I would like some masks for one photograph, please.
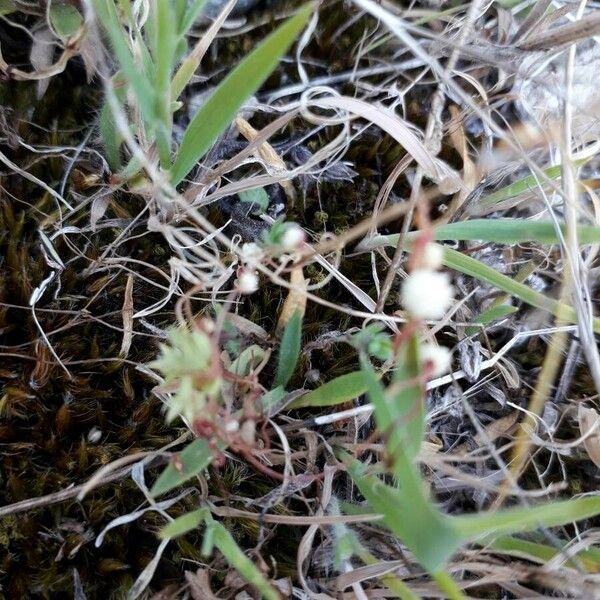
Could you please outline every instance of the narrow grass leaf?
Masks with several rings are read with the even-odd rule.
[[[530,221],[523,219],[501,218],[499,219],[475,219],[442,225],[433,229],[434,240],[440,241],[448,240],[455,241],[478,241],[510,244],[517,243],[536,242],[544,244],[556,244],[560,242],[555,223]],[[578,242],[583,245],[600,243],[600,227],[581,225],[577,229]],[[378,236],[361,245],[366,248],[371,249],[382,246],[397,246],[399,239],[398,234],[383,236]],[[407,243],[412,242],[420,232],[411,232],[406,237]],[[566,236],[566,226],[561,226],[562,234]]]
[[[177,21],[173,0],[156,0],[153,6],[152,14],[154,19],[153,26],[153,46],[155,69],[155,112],[157,116],[156,131],[156,139],[160,157],[161,166],[166,169],[170,167],[170,155],[172,131],[171,86],[171,75],[175,65],[175,56],[179,39],[176,29]]]
[[[515,297],[532,306],[545,310],[566,321],[573,323],[577,322],[577,315],[573,307],[561,303],[536,291],[529,287],[506,276],[492,268],[471,257],[449,248],[444,248],[444,264],[448,267],[487,283]],[[593,321],[594,332],[600,333],[600,320],[596,317]]]
[[[205,518],[207,513],[205,508],[202,508],[183,515],[174,520],[160,530],[159,535],[160,539],[172,539],[178,537],[198,528]]]
[[[472,515],[453,517],[454,525],[464,540],[476,538],[485,534],[509,534],[535,530],[544,527],[553,527],[585,519],[600,514],[600,497],[595,496],[557,502],[524,508],[516,508],[495,512],[485,512]]]
[[[288,408],[293,409],[311,407],[327,407],[345,403],[355,399],[366,391],[366,387],[363,373],[359,371],[339,376],[302,396],[290,404]]]
[[[492,242],[509,244],[525,242],[537,242],[543,244],[555,244],[560,242],[555,223],[545,222],[539,222],[522,219],[504,218],[500,219],[476,219],[442,225],[434,229],[434,239],[439,240],[468,240]],[[600,227],[594,226],[579,225],[577,229],[578,242],[582,245],[600,243]],[[566,226],[562,225],[560,230],[565,238],[567,234]]]
[[[280,59],[291,45],[296,36],[304,26],[311,11],[311,6],[309,5],[300,9],[296,14],[281,25],[270,35],[226,77],[196,114],[184,134],[178,154],[171,171],[171,178],[174,185],[180,183],[194,167],[198,161],[210,148],[218,137],[233,119],[245,101],[256,92],[277,65]]]
[[[280,600],[280,595],[270,584],[266,578],[256,566],[244,553],[231,535],[220,523],[211,520],[209,527],[213,528],[213,540],[214,544],[220,551],[232,567],[236,569],[240,575],[260,593],[262,597],[268,600]]]
[[[488,541],[484,541],[478,544],[499,553],[526,559],[536,563],[544,564],[561,554],[561,549],[556,547],[511,536],[504,536]],[[576,560],[566,560],[566,564],[575,569],[579,563],[588,573],[600,573],[600,549],[592,548],[576,553]]]
[[[299,357],[301,345],[302,323],[302,317],[299,311],[296,311],[286,324],[281,341],[276,375],[273,387],[280,387],[285,388],[293,374]]]
[[[178,456],[178,460],[177,465],[171,463],[165,468],[153,486],[150,492],[151,496],[155,497],[172,490],[191,478],[200,473],[213,461],[213,455],[206,440],[198,439],[193,441],[188,445],[184,449]]]
[[[106,31],[127,82],[133,91],[145,119],[152,122],[154,115],[155,95],[154,90],[145,73],[135,62],[130,48],[126,39],[124,30],[119,21],[113,0],[92,0],[99,21]]]
[[[184,36],[189,30],[193,26],[205,5],[207,0],[193,0],[187,4],[189,5],[184,15],[179,27],[179,33]]]

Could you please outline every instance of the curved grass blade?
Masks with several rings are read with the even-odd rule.
[[[299,10],[296,14],[285,22],[270,35],[226,77],[196,114],[189,125],[183,137],[179,151],[171,170],[171,181],[175,186],[183,180],[231,122],[242,105],[250,96],[256,92],[277,65],[279,60],[289,48],[296,36],[304,26],[311,11],[311,6],[307,5]]]
[[[573,307],[563,304],[534,290],[527,286],[512,279],[475,259],[450,248],[444,248],[444,265],[465,274],[490,284],[498,288],[532,306],[545,310],[567,322],[576,323],[577,319],[576,311]],[[596,333],[600,333],[600,319],[593,318],[593,328]]]
[[[267,600],[280,600],[280,595],[271,585],[262,573],[257,567],[244,553],[224,526],[210,518],[206,525],[213,530],[213,543],[220,551],[232,567],[261,594],[261,597]]]
[[[135,62],[130,48],[126,40],[124,30],[119,21],[113,0],[92,0],[95,10],[100,22],[107,32],[112,47],[117,57],[124,76],[134,93],[143,115],[148,122],[154,122],[155,90],[143,71]]]
[[[584,497],[571,500],[562,501],[524,508],[514,508],[496,512],[491,511],[465,516],[452,517],[454,525],[464,540],[476,538],[483,535],[503,535],[535,530],[541,527],[553,527],[589,518],[600,514],[600,497]]]
[[[561,553],[561,549],[556,547],[511,536],[504,536],[491,540],[483,540],[479,545],[485,546],[485,548],[494,550],[494,552],[526,559],[541,564],[545,564]],[[580,564],[589,573],[600,573],[600,549],[596,548],[591,548],[579,552],[575,555],[574,560],[569,560],[565,563],[574,569]]]
[[[475,259],[451,248],[444,247],[444,255],[443,264],[448,267],[492,285],[510,295],[518,298],[531,306],[545,310],[567,322],[573,323],[577,322],[576,312],[573,307],[563,304],[532,289],[524,284],[518,282]],[[361,250],[368,250],[382,246],[394,246],[398,241],[398,235],[382,236],[369,241],[361,246]],[[406,242],[404,246],[406,251],[411,251],[411,243],[416,233],[411,236],[407,236]],[[593,328],[596,333],[600,333],[600,319],[593,318]],[[582,232],[589,237],[591,232]],[[497,221],[489,221],[493,224]],[[519,241],[527,241],[525,238]]]
[[[440,241],[448,240],[457,241],[478,241],[511,244],[515,243],[534,242],[545,244],[556,244],[560,242],[554,223],[546,222],[538,222],[521,219],[503,218],[499,219],[478,219],[446,224],[434,228],[433,235],[435,240]],[[577,229],[579,243],[583,245],[600,243],[600,227],[580,225]],[[372,249],[383,246],[396,246],[399,240],[398,234],[383,236],[378,236],[361,244],[361,249]],[[406,237],[407,242],[413,241],[419,232],[411,232]],[[566,226],[561,226],[562,234],[566,236]]]

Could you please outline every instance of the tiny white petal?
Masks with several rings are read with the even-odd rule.
[[[236,287],[238,291],[242,294],[251,294],[257,291],[259,283],[258,276],[254,272],[246,270],[242,270],[238,275],[236,282]]]
[[[419,351],[422,364],[428,364],[430,368],[430,377],[438,377],[447,373],[450,371],[451,367],[452,354],[448,348],[431,343],[422,344]]]
[[[280,244],[285,251],[292,251],[297,249],[305,240],[305,234],[302,228],[295,224],[290,224],[285,230],[280,240]]]
[[[444,252],[442,246],[434,243],[428,243],[425,247],[422,258],[423,267],[427,269],[435,270],[439,269],[442,265]]]
[[[239,422],[234,420],[232,420],[227,422],[225,426],[225,430],[229,433],[236,433],[239,429]]]
[[[251,267],[255,267],[262,260],[264,253],[262,249],[258,244],[252,242],[250,243],[244,243],[240,250],[240,257],[241,261]]]
[[[401,291],[401,301],[404,307],[413,317],[423,319],[440,319],[452,304],[454,291],[450,283],[448,274],[423,269],[419,269],[412,272],[403,283]]]
[[[87,439],[90,443],[95,443],[99,442],[102,436],[102,432],[99,428],[95,427],[94,427],[88,432]]]

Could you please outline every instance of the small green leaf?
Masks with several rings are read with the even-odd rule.
[[[266,392],[258,401],[260,410],[264,413],[270,413],[271,409],[274,407],[285,397],[286,393],[284,388],[280,386]]]
[[[198,527],[205,518],[207,513],[207,509],[203,508],[192,512],[182,515],[161,529],[158,536],[162,539],[171,539],[185,534],[190,531],[198,528]]]
[[[231,122],[245,101],[256,92],[276,66],[308,19],[311,9],[311,5],[301,8],[296,14],[281,25],[252,52],[226,77],[192,119],[183,137],[177,157],[171,169],[171,180],[175,186],[183,180],[214,143],[217,138]]]
[[[367,388],[363,373],[359,371],[339,376],[302,396],[290,404],[288,408],[293,409],[309,407],[327,407],[345,403],[357,398],[365,392]]]
[[[196,439],[189,444],[185,448],[178,456],[178,462],[177,466],[172,463],[167,466],[154,484],[150,492],[151,496],[155,497],[167,492],[179,486],[188,480],[206,469],[213,459],[213,455],[207,442],[202,439]]]
[[[265,189],[261,187],[259,188],[255,188],[239,192],[238,196],[241,202],[256,205],[256,207],[253,207],[253,212],[266,212],[269,205],[269,198]]]
[[[57,2],[56,0],[52,2],[49,11],[49,17],[52,28],[60,38],[64,40],[69,38],[73,34],[83,25],[83,17],[73,5],[62,2]]]
[[[235,360],[231,364],[228,369],[232,373],[241,377],[247,377],[263,360],[266,353],[259,345],[251,345],[243,350]]]
[[[302,314],[296,310],[287,323],[281,340],[278,361],[277,371],[273,387],[285,387],[289,381],[293,374],[299,357],[301,346],[302,322]]]
[[[504,318],[518,311],[518,307],[508,304],[500,304],[491,307],[486,310],[481,312],[473,321],[473,323],[483,326],[487,325]],[[477,326],[469,326],[465,328],[465,333],[469,336],[477,333],[481,331],[481,328]]]

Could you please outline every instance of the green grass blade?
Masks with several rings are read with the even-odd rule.
[[[461,590],[456,583],[448,573],[444,571],[439,571],[432,574],[434,579],[442,591],[445,592],[445,597],[451,600],[466,600],[466,596],[464,596]]]
[[[92,0],[98,19],[107,32],[111,45],[116,55],[126,80],[133,91],[145,119],[150,122],[154,122],[155,91],[143,70],[136,64],[125,36],[125,32],[119,21],[113,0]]]
[[[514,508],[496,512],[485,512],[472,515],[453,517],[452,519],[457,530],[465,540],[476,538],[483,535],[503,535],[535,530],[541,527],[553,527],[585,519],[600,514],[600,497],[585,497],[576,499],[550,503],[526,508]]]
[[[444,264],[448,267],[487,283],[517,298],[530,305],[547,311],[567,322],[576,323],[578,318],[573,307],[563,304],[534,290],[527,286],[512,279],[475,259],[450,248],[444,248]],[[597,317],[593,319],[594,332],[600,333],[600,321]]]
[[[277,371],[273,387],[280,387],[285,388],[293,374],[300,354],[302,329],[302,317],[300,311],[295,311],[287,323],[281,340],[278,361]]]
[[[363,373],[359,371],[339,376],[302,396],[288,406],[289,409],[293,409],[311,407],[327,407],[345,403],[355,399],[366,391],[366,387]]]
[[[502,218],[504,219],[476,219],[443,225],[434,229],[434,236],[436,240],[468,240],[492,242],[509,244],[525,242],[535,242],[543,244],[555,244],[560,241],[554,223],[540,222],[518,219]],[[579,243],[583,245],[600,243],[600,227],[580,225],[577,229]],[[561,226],[562,235],[566,237],[566,226]]]
[[[180,35],[185,35],[194,24],[200,14],[206,3],[206,0],[193,0],[190,4],[185,13],[179,28]]]
[[[399,489],[389,487],[376,477],[367,473],[367,468],[358,461],[353,461],[346,467],[353,480],[374,511],[383,515],[383,522],[411,551],[423,567],[432,573],[437,571],[441,566],[459,547],[460,539],[447,517],[440,513],[427,497],[419,474],[415,465],[409,461],[401,447],[394,458],[402,463],[402,475]]]
[[[214,544],[220,551],[232,567],[234,567],[243,578],[249,583],[267,600],[280,600],[280,595],[271,585],[261,572],[256,566],[244,553],[227,530],[219,523],[211,519],[207,527],[213,528],[214,534],[213,540]]]
[[[294,39],[304,26],[311,11],[312,6],[308,5],[299,10],[296,14],[281,25],[271,34],[224,79],[211,96],[195,115],[184,134],[178,154],[171,170],[171,180],[174,185],[180,183],[194,167],[198,161],[210,148],[232,120],[245,101],[257,91],[277,65],[280,59],[290,47]]]
[[[202,472],[213,461],[213,454],[207,442],[202,439],[196,439],[186,446],[182,452],[178,455],[178,465],[171,463],[165,468],[153,486],[150,492],[151,496],[155,497],[167,492],[179,486],[189,479]]]
[[[179,38],[177,34],[177,20],[172,0],[155,0],[152,12],[154,19],[153,27],[154,37],[153,44],[155,71],[155,112],[157,116],[156,131],[156,140],[162,168],[169,169],[171,160],[172,115],[171,102],[171,75],[175,65],[175,56]]]
[[[519,219],[504,218],[500,219],[476,219],[442,225],[433,229],[434,240],[441,241],[447,240],[458,241],[478,241],[511,244],[515,243],[536,242],[544,244],[555,244],[560,242],[554,223],[540,222]],[[577,227],[578,237],[578,242],[583,245],[600,243],[600,227],[581,225]],[[370,249],[383,246],[396,246],[399,239],[398,234],[383,236],[378,236],[366,242],[363,247]],[[407,242],[412,242],[419,232],[411,232],[406,237]],[[561,226],[562,233],[566,236],[566,226]]]
[[[506,200],[513,198],[530,191],[540,189],[539,183],[545,188],[547,188],[546,182],[542,181],[538,176],[532,174],[499,189],[485,196],[479,201],[478,206],[484,209],[489,209]],[[562,165],[554,165],[544,169],[543,172],[548,179],[553,180],[557,179],[561,177],[562,169]],[[576,166],[580,166],[586,163],[590,159],[580,159],[574,162]]]
[[[395,456],[397,449],[402,447],[411,459],[418,455],[424,433],[424,420],[423,391],[420,385],[414,383],[418,376],[420,369],[418,361],[418,341],[414,335],[407,344],[406,350],[399,358],[393,383],[386,391],[381,383],[369,361],[365,356],[361,356],[360,361],[363,376],[369,399],[374,407],[374,413],[378,429],[386,441],[386,449],[391,456]]]
[[[490,541],[486,540],[478,544],[494,551],[494,552],[522,558],[542,564],[546,563],[561,553],[560,548],[511,536],[503,536]],[[569,560],[565,563],[575,569],[578,564],[583,566],[585,570],[591,573],[600,573],[600,549],[594,548],[577,552],[575,560]]]
[[[472,322],[478,325],[484,326],[504,318],[518,311],[517,307],[507,304],[500,304],[491,307],[488,309],[481,312]],[[480,326],[469,326],[465,328],[465,332],[468,336],[476,334],[482,330]]]
[[[203,508],[183,515],[174,520],[161,529],[158,536],[162,539],[172,539],[178,537],[198,528],[205,518],[207,514],[207,508]]]

